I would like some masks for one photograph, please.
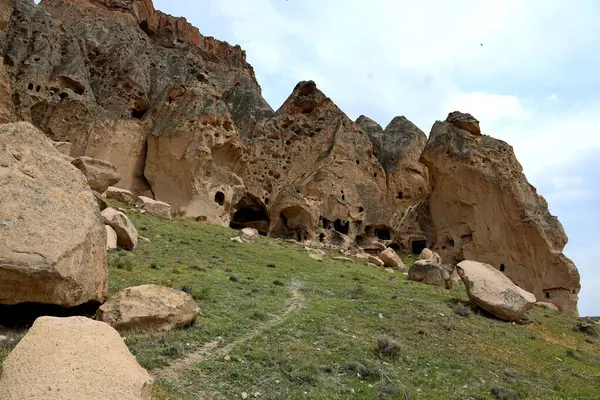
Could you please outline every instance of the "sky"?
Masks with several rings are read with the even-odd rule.
[[[154,0],[155,7],[172,15],[185,17],[204,34],[242,46],[255,70],[266,100],[277,110],[299,81],[312,80],[353,120],[363,113],[384,126],[395,116],[404,115],[428,134],[434,122],[443,119],[454,109],[470,113],[480,120],[482,132],[505,141],[513,146],[529,180],[548,201],[551,213],[558,216],[570,239],[565,252],[577,265],[581,275],[582,288],[579,305],[580,315],[600,315],[600,271],[595,264],[600,258],[600,134],[600,54],[597,50],[597,41],[600,36],[600,3],[595,0],[508,0],[504,1],[440,0],[404,1],[399,0]]]

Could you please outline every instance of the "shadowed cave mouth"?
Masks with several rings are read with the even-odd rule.
[[[9,328],[15,328],[22,329],[29,328],[38,317],[45,316],[61,317],[84,316],[92,319],[101,303],[97,302],[89,302],[78,306],[69,308],[55,305],[36,303],[23,303],[15,305],[0,305],[0,325]]]
[[[411,242],[410,246],[411,250],[414,255],[420,255],[421,252],[426,248],[427,248],[427,243],[426,239],[413,239]]]
[[[233,229],[242,229],[247,227],[257,229],[261,235],[266,235],[268,232],[270,224],[270,220],[267,211],[266,205],[261,200],[250,194],[246,193],[238,203],[234,206],[235,212],[231,220],[230,227]]]

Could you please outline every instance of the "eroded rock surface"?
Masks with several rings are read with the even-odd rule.
[[[96,200],[82,173],[61,156],[45,135],[28,122],[0,125],[0,304],[35,303],[53,304],[70,307],[93,301],[101,302],[106,298],[108,291],[106,256],[106,235]]]
[[[550,214],[547,202],[526,179],[510,145],[504,142],[485,135],[478,135],[471,115],[462,116],[452,113],[447,121],[435,123],[421,160],[428,166],[432,191],[429,201],[436,248],[446,262],[455,263],[464,259],[477,260],[494,266],[522,288],[532,293],[538,298],[556,304],[561,310],[573,315],[577,314],[577,295],[580,289],[579,274],[574,264],[562,252],[568,240],[558,219]],[[457,126],[457,121],[465,120],[469,123]]]

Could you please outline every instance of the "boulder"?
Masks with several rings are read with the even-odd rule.
[[[244,243],[244,242],[239,236],[235,236],[235,237],[230,238],[231,241],[235,243]]]
[[[469,297],[472,302],[488,312],[502,319],[509,321],[515,321],[522,317],[524,313],[532,308],[536,302],[535,296],[514,284],[508,277],[501,272],[490,265],[473,261],[461,261],[457,267],[457,271],[465,285]]]
[[[104,193],[109,187],[119,182],[121,178],[120,175],[114,166],[110,162],[84,156],[73,159],[72,164],[81,171],[86,177],[90,188],[100,193]]]
[[[113,228],[109,225],[105,225],[107,240],[107,251],[109,252],[117,250],[118,244],[118,240],[117,235]]]
[[[388,248],[382,252],[378,257],[383,261],[385,266],[390,268],[397,269],[406,268],[403,262],[394,249]]]
[[[240,231],[240,235],[239,235],[242,240],[247,243],[255,243],[258,241],[259,237],[259,233],[256,229],[250,228],[245,228],[241,230]]]
[[[418,260],[409,268],[408,275],[408,279],[414,281],[430,285],[440,286],[448,289],[452,289],[452,282],[451,275],[439,264],[430,260]]]
[[[445,121],[437,121],[433,126],[421,159],[427,166],[431,182],[435,182],[429,200],[429,210],[431,223],[429,237],[437,237],[436,246],[445,262],[455,264],[463,260],[477,260],[491,265],[500,270],[517,285],[539,298],[552,303],[568,314],[577,315],[577,304],[580,287],[580,278],[577,267],[562,253],[568,239],[557,217],[551,215],[546,201],[527,180],[511,146],[504,142],[478,133],[478,122],[469,114],[451,113]]]
[[[159,201],[143,196],[138,196],[138,203],[142,209],[147,211],[150,214],[156,217],[167,220],[172,220],[171,210],[171,206],[167,203]]]
[[[141,367],[128,349],[118,332],[105,323],[82,317],[61,318],[47,317],[40,317],[3,363],[0,381],[0,398],[4,400],[21,400],[25,399],[98,400],[116,399],[125,400],[147,400],[151,399],[152,379],[146,370]]]
[[[126,215],[122,212],[109,207],[102,211],[102,215],[105,224],[110,226],[116,232],[118,245],[124,249],[129,250],[133,250],[137,247],[139,235],[137,230]]]
[[[378,257],[372,256],[373,255],[369,255],[368,260],[368,262],[380,267],[383,267],[385,264],[383,260]]]
[[[0,126],[0,304],[41,303],[71,307],[92,301],[102,302],[108,294],[105,231],[96,201],[83,175],[54,149],[50,140],[30,123],[20,122]]]
[[[429,260],[433,259],[434,255],[433,251],[427,248],[426,248],[422,250],[418,258],[420,260]]]
[[[116,200],[124,203],[133,204],[135,201],[135,197],[131,191],[114,187],[108,187],[105,193],[106,198]]]
[[[162,331],[168,331],[180,327],[188,326],[194,323],[199,309],[191,295],[168,287],[156,285],[141,285],[143,286],[129,287],[124,289],[114,295],[98,309],[97,318],[109,324],[119,331],[132,330],[139,332]]]

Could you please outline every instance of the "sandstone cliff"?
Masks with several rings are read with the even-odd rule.
[[[436,123],[428,140],[426,134],[404,117],[395,117],[385,129],[365,115],[352,122],[312,81],[300,82],[277,112],[266,103],[242,48],[203,35],[185,20],[156,11],[151,0],[43,0],[36,6],[32,0],[15,0],[0,3],[0,48],[5,66],[0,65],[0,122],[30,121],[75,157],[84,155],[111,162],[122,177],[117,186],[172,205],[175,215],[235,228],[254,227],[262,234],[345,248],[358,245],[369,251],[380,252],[382,244],[419,254],[424,247],[434,247],[448,263],[470,258],[496,266],[524,288],[574,314],[580,282],[575,266],[561,253],[567,239],[559,222],[548,214],[547,205],[526,180],[510,146],[482,134],[477,120],[468,114],[452,113],[445,122]]]

